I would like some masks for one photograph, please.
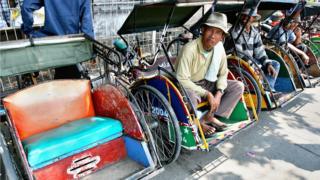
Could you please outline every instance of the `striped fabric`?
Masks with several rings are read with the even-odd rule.
[[[0,0],[0,20],[1,22],[5,22],[6,24],[6,26],[10,26],[10,12],[9,5],[7,0]],[[2,26],[4,25],[0,25],[1,26]],[[2,28],[4,27],[0,27]]]
[[[296,36],[292,30],[284,30],[283,27],[276,26],[274,27],[273,27],[269,33],[268,32],[267,38],[274,40],[277,44],[282,45],[286,42],[291,43],[295,42]]]
[[[253,27],[251,27],[251,31],[249,33],[244,30],[239,38],[235,44],[236,49],[239,57],[243,58],[248,60],[248,58],[256,62],[257,64],[265,66],[266,64],[272,62],[268,58],[266,54],[265,50],[259,31]],[[240,25],[233,29],[232,34],[232,38],[236,39],[242,28],[242,26]]]

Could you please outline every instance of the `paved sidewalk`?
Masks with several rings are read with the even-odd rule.
[[[299,180],[320,180],[320,87],[311,89],[307,89],[295,99],[284,107],[270,112],[262,112],[259,123],[228,140],[223,144],[209,152],[189,151],[183,151],[178,160],[171,165],[167,166],[165,171],[153,179],[208,179],[239,180],[237,179],[253,180],[257,179],[274,180],[282,179]]]

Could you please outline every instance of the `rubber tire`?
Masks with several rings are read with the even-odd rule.
[[[179,43],[179,46],[183,47],[187,42],[188,41],[181,38],[180,39],[179,37],[175,39],[170,42],[167,47],[167,51],[169,55],[171,55],[170,50],[171,52],[171,48],[172,48],[174,44]],[[179,50],[181,50],[180,48]]]
[[[152,159],[157,167],[161,167],[162,165],[158,163],[158,156],[156,155],[155,142],[152,134],[150,128],[149,128],[141,110],[139,107],[139,105],[136,105],[134,101],[133,103],[130,99],[130,104],[134,111],[139,121],[141,127],[144,133],[148,147],[152,157]],[[130,97],[133,98],[135,97]]]
[[[254,90],[253,89],[255,96],[256,94],[257,100],[255,105],[257,115],[258,117],[261,111],[262,97],[260,89],[256,81],[251,74],[244,70],[240,68],[241,69],[237,68],[230,68],[230,69],[233,73],[237,73],[237,75],[240,71],[243,74],[243,76],[246,80],[246,82],[251,84]],[[253,113],[250,113],[251,118],[254,118]],[[247,110],[251,111],[250,109]],[[237,72],[234,72],[235,71]]]
[[[180,155],[181,147],[181,138],[182,140],[179,124],[176,116],[171,106],[167,100],[158,90],[151,86],[147,85],[142,85],[133,89],[132,92],[136,99],[139,105],[141,110],[144,111],[142,107],[141,100],[138,94],[144,91],[149,93],[153,95],[155,97],[161,102],[168,113],[168,120],[172,123],[175,135],[174,142],[175,146],[174,147],[173,153],[170,157],[169,159],[164,160],[160,158],[160,161],[162,165],[167,165],[174,162],[178,157]],[[150,127],[149,128],[151,131],[154,138],[154,140],[156,136],[153,134],[156,132],[152,131],[152,128]],[[158,156],[161,157],[159,154],[158,152]]]

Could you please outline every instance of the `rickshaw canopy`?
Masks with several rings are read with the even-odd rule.
[[[239,1],[231,1],[227,3],[223,3],[223,2],[219,3],[219,0],[215,7],[213,11],[224,13],[228,16],[228,20],[230,23],[234,23],[235,19],[236,18],[234,18],[237,13],[241,12],[243,8],[252,8],[257,6],[258,4],[258,8],[260,15],[262,15],[263,20],[265,15],[269,16],[271,14],[267,12],[278,10],[286,10],[291,8],[295,6],[299,1],[300,0],[260,0],[262,1],[256,0],[250,0],[244,1],[240,4]],[[208,11],[205,15],[200,18],[198,22],[193,25],[192,25],[191,29],[195,29],[199,27],[205,20],[209,15],[212,11]],[[264,11],[264,13],[261,13],[261,11]]]
[[[83,36],[76,35],[70,36],[56,36],[41,38],[36,38],[31,41],[29,39],[23,40],[12,41],[2,42],[0,45],[0,77],[9,76],[33,72],[49,68],[57,67],[75,64],[91,59],[93,55],[92,43]]]
[[[320,13],[320,3],[316,3],[308,2],[307,3],[301,15],[304,17],[312,16],[317,15],[319,15]]]
[[[258,10],[284,10],[292,8],[295,5],[300,1],[298,0],[261,0],[261,2],[258,8]]]
[[[147,31],[160,30],[166,25],[170,28],[193,25],[196,22],[205,14],[211,9],[213,2],[211,1],[189,0],[172,0],[170,1],[166,1],[159,3],[148,4],[140,5],[136,5],[125,21],[121,28],[119,29],[118,34],[126,34],[143,32]],[[244,2],[243,0],[218,0],[215,8],[222,9],[228,11],[233,9],[236,6],[241,8]]]

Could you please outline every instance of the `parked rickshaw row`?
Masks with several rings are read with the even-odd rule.
[[[314,88],[320,81],[320,71],[319,28],[314,32],[312,28],[317,21],[320,11],[320,5],[296,0],[284,1],[262,0],[231,1],[233,0],[195,1],[186,2],[178,0],[151,4],[136,5],[118,32],[119,39],[114,40],[114,47],[110,47],[86,35],[73,35],[10,41],[1,43],[0,75],[2,86],[5,78],[16,77],[18,89],[8,92],[1,88],[1,141],[1,173],[7,179],[77,179],[86,176],[91,178],[136,179],[155,176],[163,171],[167,165],[176,161],[182,149],[207,151],[258,122],[260,110],[272,110],[285,105],[307,88]],[[222,32],[226,37],[220,47],[225,53],[228,70],[226,79],[243,84],[244,92],[235,104],[228,116],[212,116],[218,123],[213,123],[213,128],[202,122],[212,112],[212,105],[207,95],[194,102],[194,98],[186,87],[177,69],[182,55],[190,45],[203,37],[205,28],[215,28],[222,29],[215,20],[218,16],[225,17],[232,26],[228,32]],[[75,64],[81,71],[82,79],[53,80],[39,83],[30,73]],[[145,55],[138,39],[134,42],[127,41],[124,35],[159,30],[161,35],[153,55]],[[170,42],[164,42],[171,28],[183,28],[184,32]],[[101,64],[99,73],[92,75],[83,63],[92,60],[97,64]],[[250,35],[253,31],[258,34],[253,38],[261,37],[257,43],[250,42]],[[294,35],[300,46],[296,47],[289,35]],[[284,41],[280,43],[276,37],[278,32],[279,39],[284,35]],[[222,89],[215,89],[220,92],[222,97],[227,93]],[[30,82],[26,83],[21,77],[30,77]]]

